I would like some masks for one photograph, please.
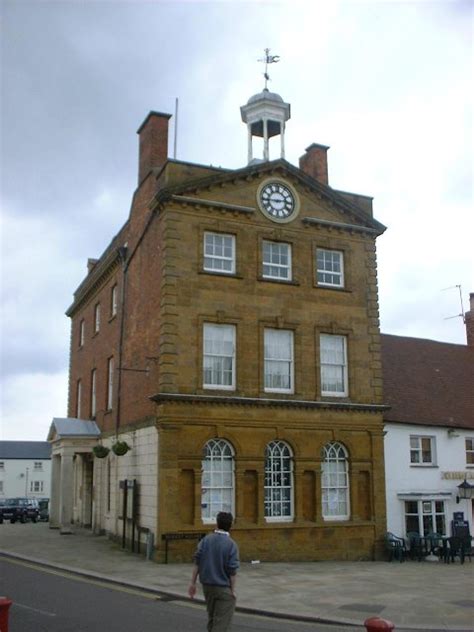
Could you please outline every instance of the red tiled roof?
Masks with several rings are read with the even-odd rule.
[[[474,429],[474,348],[463,345],[438,342],[429,340],[381,334],[384,389],[384,402],[392,407],[384,413],[385,421]]]

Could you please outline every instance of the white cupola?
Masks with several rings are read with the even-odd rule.
[[[281,96],[271,92],[266,87],[262,92],[253,96],[248,100],[247,104],[241,107],[241,113],[242,121],[247,124],[248,134],[248,163],[256,162],[260,162],[262,159],[253,159],[253,152],[252,141],[254,136],[262,137],[264,141],[263,147],[263,161],[269,161],[269,139],[279,134],[281,138],[281,148],[280,157],[284,159],[285,155],[284,138],[286,121],[290,119],[290,104],[284,102]]]

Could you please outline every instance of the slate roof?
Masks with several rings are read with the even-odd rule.
[[[384,392],[384,402],[392,407],[384,413],[384,421],[425,425],[474,429],[474,348],[463,345],[439,342],[430,340],[382,334],[381,339]]]
[[[0,459],[4,460],[11,459],[30,459],[42,460],[51,458],[51,446],[49,442],[43,441],[0,441]]]
[[[90,437],[100,436],[100,431],[95,421],[78,419],[76,418],[53,418],[48,436],[50,440],[55,432],[58,438],[67,436]]]

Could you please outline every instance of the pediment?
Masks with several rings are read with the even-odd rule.
[[[263,224],[269,224],[283,222],[289,227],[316,225],[366,232],[378,235],[384,233],[385,227],[372,217],[368,204],[363,203],[371,199],[336,191],[330,187],[320,183],[286,161],[281,159],[275,161],[256,164],[239,170],[229,171],[196,180],[186,182],[166,190],[166,197],[175,202],[208,208],[213,208],[253,217]],[[262,212],[262,206],[258,201],[261,197],[262,186],[269,182],[279,182],[295,193],[299,206],[298,213],[288,219],[274,219]]]
[[[48,434],[48,441],[53,442],[66,438],[91,438],[95,439],[101,436],[100,429],[94,421],[75,418],[53,418]]]

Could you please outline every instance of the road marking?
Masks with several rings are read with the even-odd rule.
[[[160,595],[149,593],[149,592],[118,585],[113,583],[110,583],[105,580],[99,580],[87,577],[82,577],[66,571],[62,571],[43,567],[41,565],[29,562],[8,558],[1,556],[0,559],[3,561],[22,566],[36,570],[53,575],[67,578],[76,581],[110,589],[117,591],[126,593],[147,598],[148,599],[161,601],[162,597]]]
[[[55,613],[46,611],[35,608],[15,601],[13,604],[14,607],[17,607],[25,609],[47,616],[51,617],[55,617],[58,615]]]

